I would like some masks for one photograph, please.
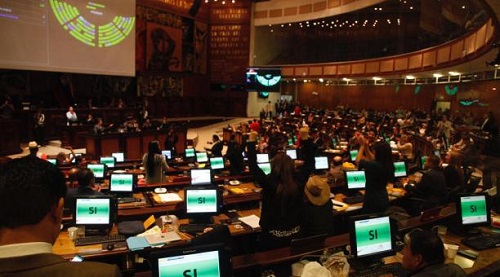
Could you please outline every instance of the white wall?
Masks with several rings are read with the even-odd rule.
[[[272,104],[274,113],[274,106],[276,102],[280,99],[280,95],[282,95],[278,92],[271,92],[269,93],[269,97],[267,99],[259,98],[258,97],[258,92],[254,91],[250,91],[249,93],[248,91],[247,108],[247,117],[257,117],[258,119],[260,111],[264,108],[268,102],[270,100]]]

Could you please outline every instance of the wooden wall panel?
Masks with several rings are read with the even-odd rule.
[[[464,53],[463,52],[463,45],[464,45],[463,41],[459,41],[451,46],[450,60],[454,60],[461,59]]]
[[[424,67],[433,66],[436,64],[436,58],[437,52],[435,51],[428,51],[430,52],[425,52],[423,56],[423,65]]]
[[[309,70],[309,75],[314,76],[323,75],[323,67],[319,66],[315,66],[317,67],[310,67]]]
[[[450,48],[451,47],[448,46],[438,49],[437,54],[437,64],[444,63],[450,61]]]
[[[357,63],[352,65],[352,74],[364,74],[365,72],[365,63]]]
[[[408,64],[409,62],[407,57],[403,58],[395,59],[394,66],[394,70],[397,71],[408,70]]]
[[[366,64],[366,73],[378,73],[380,70],[380,63],[378,62],[369,62],[367,63]]]
[[[390,72],[394,71],[394,62],[391,58],[391,60],[382,60],[380,63],[380,71],[383,72]]]
[[[421,54],[416,54],[418,55],[414,55],[410,57],[409,58],[409,69],[413,69],[420,68],[422,67],[423,55]]]
[[[337,74],[337,66],[324,66],[323,70],[323,74],[326,75],[333,75]]]
[[[351,74],[351,65],[349,64],[345,64],[343,65],[338,65],[338,70],[337,74],[340,75],[347,75]]]

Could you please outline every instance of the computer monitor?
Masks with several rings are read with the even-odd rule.
[[[356,161],[357,156],[359,151],[357,150],[350,150],[349,152],[351,161],[353,162]]]
[[[292,160],[296,160],[297,158],[297,150],[295,149],[286,149],[286,155],[288,155]]]
[[[194,168],[190,170],[191,186],[196,186],[211,185],[213,182],[213,174],[211,169],[209,168]]]
[[[351,217],[349,223],[351,252],[356,259],[362,262],[371,263],[379,263],[381,258],[394,255],[396,253],[395,248],[395,242],[396,226],[392,225],[390,219],[389,215],[373,214],[366,215],[363,215]]]
[[[268,163],[269,161],[269,154],[267,153],[257,153],[256,155],[257,163]]]
[[[287,143],[288,141],[288,146],[290,146],[294,145],[293,139],[292,138],[288,138]]]
[[[366,178],[365,171],[363,170],[348,170],[350,171],[345,171],[345,177],[347,188],[350,190],[360,190],[365,188],[366,182]]]
[[[329,164],[328,157],[326,156],[318,156],[314,158],[315,160],[315,170],[328,170],[329,168]]]
[[[208,156],[207,152],[203,151],[204,152],[196,152],[196,162],[199,163],[204,163],[208,162]]]
[[[209,187],[186,187],[184,191],[185,195],[184,201],[186,214],[192,223],[193,222],[212,223],[212,216],[218,215],[222,210],[222,192],[216,187],[211,186]]]
[[[490,199],[489,195],[485,193],[479,194],[467,193],[469,194],[458,194],[456,202],[456,209],[458,218],[459,226],[457,227],[466,233],[477,233],[476,227],[487,226],[491,225],[491,214]]]
[[[257,164],[260,169],[267,175],[269,175],[271,172],[271,165],[268,161],[268,163],[261,163]]]
[[[111,156],[106,156],[108,157],[100,157],[100,163],[105,164],[108,168],[112,168],[115,167],[115,162],[116,164],[115,157]]]
[[[52,158],[48,158],[50,159],[47,159],[47,161],[54,165],[57,165],[57,160]]]
[[[332,138],[331,140],[332,148],[336,148],[336,147],[338,143],[336,138]]]
[[[224,169],[225,167],[224,161],[223,157],[211,157],[210,160],[210,165],[211,169],[215,170]]]
[[[77,196],[74,203],[73,212],[73,223],[77,226],[85,226],[85,234],[95,234],[108,233],[112,226],[116,218],[117,210],[117,203],[114,197],[109,195],[91,195],[87,196]]]
[[[421,156],[420,159],[420,170],[423,170],[424,168],[424,166],[428,158],[428,156]]]
[[[171,160],[172,158],[172,151],[170,150],[162,150],[162,155],[165,156],[166,160]]]
[[[407,177],[408,176],[407,171],[406,163],[403,161],[397,161],[393,163],[394,165],[394,169],[395,169],[394,173],[394,177],[397,178]]]
[[[210,244],[203,245],[179,247],[173,248],[156,250],[151,252],[150,257],[152,272],[153,277],[201,276],[221,277],[232,276],[231,254],[225,249],[223,244]]]
[[[112,173],[110,177],[109,190],[111,193],[126,194],[132,194],[134,191],[135,182],[134,181],[134,174],[122,173]]]
[[[73,157],[73,153],[70,153],[69,156],[70,159],[74,159],[72,161],[72,164],[76,164],[77,162],[77,157],[81,157],[83,155],[80,153],[76,153],[74,154],[74,158]]]
[[[125,160],[125,156],[123,152],[116,152],[111,154],[113,155],[111,156],[115,157],[115,161],[118,162],[124,162]]]
[[[185,151],[185,158],[194,158],[195,156],[195,149],[193,148],[186,148]]]
[[[96,179],[103,179],[105,176],[105,166],[106,165],[98,163],[100,164],[87,164],[87,168],[91,170],[93,173]]]

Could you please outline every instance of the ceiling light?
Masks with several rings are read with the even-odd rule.
[[[440,78],[444,75],[438,73],[434,73],[433,76],[436,78]]]
[[[416,77],[412,75],[408,75],[407,74],[406,79],[412,79],[410,80],[416,79]]]
[[[453,76],[457,76],[461,74],[459,72],[451,71],[447,73],[449,73],[449,75]]]
[[[375,81],[379,81],[383,79],[380,77],[375,77],[371,78]]]

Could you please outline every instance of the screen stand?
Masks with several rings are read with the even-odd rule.
[[[379,257],[377,258],[356,258],[349,260],[349,265],[355,269],[355,271],[360,271],[372,268],[375,268],[384,264],[383,259]]]
[[[469,227],[453,225],[451,229],[452,232],[460,236],[466,237],[477,236],[481,234],[481,230],[477,227]]]
[[[192,224],[213,224],[214,222],[212,216],[199,215],[197,216],[190,215],[189,219],[189,223]]]

